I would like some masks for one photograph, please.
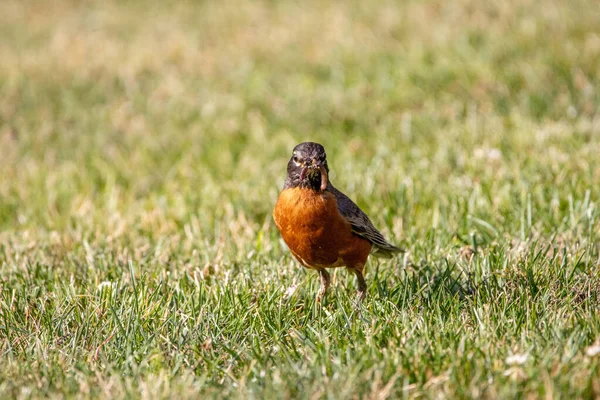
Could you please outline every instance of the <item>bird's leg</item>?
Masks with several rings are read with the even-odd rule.
[[[367,290],[367,285],[362,273],[362,268],[360,269],[352,269],[355,274],[357,278],[357,292],[358,296],[361,301],[365,299]]]
[[[317,301],[320,302],[325,296],[328,288],[330,284],[330,276],[328,272],[324,269],[321,269],[318,271],[319,273],[321,283],[321,287],[317,296]]]

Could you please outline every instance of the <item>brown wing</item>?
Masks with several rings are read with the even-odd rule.
[[[353,233],[367,240],[373,244],[373,253],[377,256],[388,258],[392,257],[394,253],[403,252],[404,250],[387,242],[381,233],[375,228],[373,224],[365,213],[349,198],[330,184],[326,189],[332,193],[337,197],[338,208],[339,212],[350,222]]]

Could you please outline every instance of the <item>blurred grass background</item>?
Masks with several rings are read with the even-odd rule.
[[[600,8],[596,1],[355,1],[107,2],[10,0],[0,4],[0,346],[5,371],[0,374],[0,390],[10,396],[79,395],[152,396],[235,395],[322,396],[454,395],[472,397],[562,392],[598,396],[598,362],[583,351],[598,339],[598,222],[600,131]],[[367,280],[372,292],[355,329],[345,333],[347,313],[353,313],[352,280],[343,273],[336,275],[335,299],[323,311],[312,306],[316,277],[299,269],[283,247],[270,217],[293,145],[306,140],[320,141],[327,149],[333,183],[355,200],[391,240],[410,250],[404,259],[371,264]],[[506,338],[477,327],[462,336],[437,341],[443,350],[474,339],[473,368],[484,371],[476,375],[447,353],[430,363],[432,332],[419,332],[411,349],[392,331],[377,345],[360,331],[391,319],[399,330],[415,325],[424,312],[433,331],[453,332],[463,318],[477,326],[481,314],[456,296],[455,284],[494,303],[500,293],[518,298],[515,318],[529,316],[529,304],[551,304],[542,322],[525,319],[525,331],[508,329],[514,321],[502,311],[485,308],[492,322],[507,324]],[[300,342],[336,340],[322,355],[324,360],[360,345],[378,352],[347,357],[339,366],[308,362],[311,357],[295,354],[271,369],[268,343],[284,349],[291,334],[285,318],[296,329],[312,332]],[[523,376],[503,375],[505,355],[541,345],[539,365],[529,365]],[[194,317],[185,344],[173,350],[165,339],[183,325],[186,306]],[[202,314],[203,306],[235,321],[229,337]],[[258,317],[279,327],[256,332],[257,349],[240,339]],[[451,278],[448,292],[423,293],[439,276]],[[558,365],[551,360],[565,342],[574,346]],[[446,328],[437,325],[449,307],[457,318]],[[539,324],[561,326],[562,332],[549,339]],[[573,325],[553,317],[567,314],[579,321],[574,340]],[[477,285],[493,277],[502,280],[492,291]],[[480,249],[474,261],[462,256],[467,245]],[[104,346],[105,358],[93,361],[97,347],[113,334]],[[348,378],[322,387],[318,382],[332,380],[348,369]],[[486,346],[503,349],[490,359],[483,356]],[[400,362],[385,354],[386,346],[404,356]],[[103,282],[114,288],[113,297],[105,298]],[[227,351],[209,344],[232,341]],[[490,335],[483,346],[477,341],[482,332]],[[258,295],[264,301],[246,314]],[[297,389],[308,375],[316,381]],[[156,310],[165,313],[142,322]],[[133,331],[119,325],[124,318]]]

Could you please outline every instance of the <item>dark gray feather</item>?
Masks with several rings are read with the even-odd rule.
[[[404,250],[391,244],[385,240],[384,236],[378,231],[365,213],[349,198],[344,194],[338,190],[330,183],[326,190],[336,195],[339,212],[348,220],[351,225],[353,233],[367,240],[373,244],[373,254],[377,256],[387,258],[392,257],[394,253],[403,252]]]

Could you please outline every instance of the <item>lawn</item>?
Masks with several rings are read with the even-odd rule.
[[[402,398],[591,398],[600,396],[600,10],[596,0],[552,1],[355,1],[108,2],[5,0],[0,6],[0,398]],[[406,253],[390,260],[371,258],[366,268],[367,300],[356,302],[354,276],[337,269],[327,300],[317,304],[318,274],[302,269],[285,248],[271,216],[294,144],[308,140],[321,142],[327,150],[332,182],[359,204],[388,239],[406,249]]]

